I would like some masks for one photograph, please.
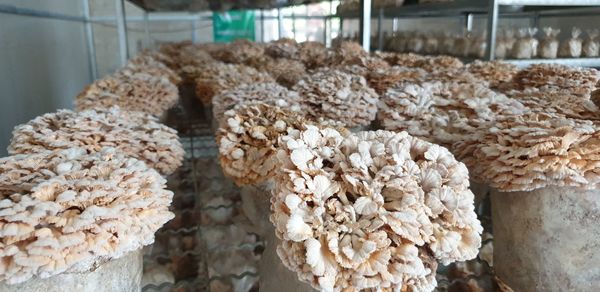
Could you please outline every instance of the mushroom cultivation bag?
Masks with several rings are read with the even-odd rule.
[[[586,31],[588,36],[586,39],[583,43],[582,52],[584,57],[598,57],[600,54],[600,42],[598,39],[599,33],[600,35],[600,30],[596,29],[590,29]]]
[[[577,58],[581,56],[582,50],[582,41],[579,37],[582,32],[580,28],[574,27],[571,33],[571,38],[563,41],[559,49],[559,56],[562,57]]]
[[[559,44],[557,37],[560,32],[560,29],[554,29],[550,27],[543,28],[545,36],[540,43],[539,53],[539,57],[544,58],[550,59],[554,59],[557,57]]]

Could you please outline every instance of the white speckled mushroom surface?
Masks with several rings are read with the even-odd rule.
[[[332,291],[391,288],[400,290],[431,291],[436,287],[435,273],[438,260],[444,264],[475,258],[480,246],[482,228],[474,211],[473,194],[469,189],[467,169],[444,148],[410,136],[405,132],[397,133],[384,131],[366,132],[344,136],[332,128],[319,129],[308,125],[307,129],[282,138],[282,146],[277,155],[282,162],[282,167],[276,178],[277,184],[272,197],[272,221],[282,242],[277,251],[284,264],[292,271],[296,271],[300,280],[324,291]]]
[[[55,113],[49,113],[38,117],[25,124],[17,126],[13,132],[13,137],[8,148],[9,154],[22,154],[42,152],[46,150],[67,149],[74,147],[82,147],[90,153],[99,151],[104,147],[115,147],[119,152],[144,161],[148,166],[154,168],[164,175],[168,175],[174,172],[182,163],[184,152],[183,147],[178,138],[177,131],[160,123],[152,116],[139,112],[132,112],[120,110],[117,106],[104,110],[88,110],[80,112],[75,112],[68,110],[61,110]]]
[[[179,97],[178,88],[167,78],[154,76],[144,73],[136,73],[131,75],[118,74],[100,79],[88,86],[76,97],[75,104],[77,110],[81,111],[89,109],[109,108],[116,105],[126,110],[145,112],[157,117],[161,117],[169,109],[173,107],[177,104]]]
[[[156,230],[175,216],[168,209],[174,193],[165,189],[165,181],[158,172],[147,167],[142,161],[124,156],[113,148],[106,148],[99,152],[90,155],[82,148],[72,148],[67,150],[47,151],[35,154],[17,155],[0,159],[0,280],[10,284],[23,282],[33,277],[45,278],[64,272],[84,272],[112,258],[118,258],[153,242]]]

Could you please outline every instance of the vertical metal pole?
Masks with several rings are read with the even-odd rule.
[[[281,9],[282,8],[278,8],[277,10],[278,24],[278,38],[280,39],[282,38],[284,33],[283,24],[283,15]]]
[[[260,11],[261,32],[261,42],[265,43],[265,22],[264,11],[262,8]]]
[[[197,21],[198,21],[195,17],[191,22],[191,30],[192,28],[191,35],[191,39],[193,44],[197,43],[197,36],[196,32],[197,28]]]
[[[398,29],[398,18],[394,17],[392,21],[392,30],[394,34]]]
[[[128,49],[127,36],[126,21],[125,7],[124,0],[115,0],[116,11],[117,25],[118,36],[119,46],[119,58],[121,66],[125,65],[128,59]]]
[[[88,55],[90,70],[90,77],[92,81],[97,79],[97,63],[95,47],[94,40],[94,34],[91,20],[90,19],[90,13],[89,0],[82,0],[83,15],[85,19],[85,28],[87,45]]]
[[[487,60],[494,60],[495,58],[496,37],[497,31],[498,13],[498,9],[499,9],[497,0],[489,0],[489,5],[487,31],[488,32],[487,37],[487,41],[486,56]]]
[[[323,35],[323,43],[327,48],[328,46],[328,33],[330,29],[328,27],[329,22],[328,21],[328,17],[327,17],[325,18],[324,19],[324,23],[323,21],[324,26]]]
[[[383,8],[379,8],[378,15],[378,21],[377,19],[378,24],[377,39],[378,43],[377,46],[379,51],[383,51],[383,42],[384,44],[383,35],[383,19],[384,13]]]
[[[296,39],[296,21],[295,12],[292,6],[292,32],[294,40]]]
[[[339,36],[337,37],[344,38],[344,28],[343,23],[344,25],[343,17],[340,17],[339,20],[339,27],[340,25]]]
[[[362,46],[365,51],[370,51],[370,45],[371,23],[371,0],[360,0],[360,38]]]
[[[143,16],[144,18],[144,30],[146,46],[148,48],[150,48],[152,43],[150,34],[149,23],[149,13],[145,11],[144,12]]]
[[[473,17],[474,17],[472,13],[468,13],[466,14],[465,23],[465,27],[467,32],[471,32],[473,27]]]
[[[540,17],[539,12],[535,12],[532,17],[530,21],[531,27],[533,27],[537,28],[539,25],[539,19]]]

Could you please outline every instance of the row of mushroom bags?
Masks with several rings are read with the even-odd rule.
[[[241,40],[226,44],[201,44],[178,43],[164,46],[159,50],[172,58],[185,82],[195,87],[197,96],[205,107],[211,108],[219,151],[219,160],[224,173],[240,186],[258,187],[269,203],[270,221],[277,238],[276,250],[281,262],[303,282],[323,291],[348,291],[370,289],[430,291],[435,288],[438,262],[444,264],[476,258],[480,248],[483,229],[475,213],[475,202],[483,200],[491,187],[492,202],[509,196],[518,206],[510,205],[512,212],[495,211],[492,204],[494,222],[511,222],[502,214],[511,214],[514,226],[502,229],[501,240],[494,233],[494,268],[497,273],[496,286],[506,290],[505,282],[518,291],[553,287],[586,288],[599,286],[594,273],[581,273],[582,269],[593,268],[596,256],[588,248],[595,228],[566,215],[585,207],[580,202],[563,211],[568,198],[552,199],[560,187],[569,195],[588,200],[587,220],[598,214],[598,201],[593,194],[597,186],[597,85],[600,75],[593,69],[541,64],[520,69],[508,63],[476,61],[467,65],[454,57],[390,53],[367,54],[357,43],[343,42],[330,49],[318,43],[283,39],[264,44]],[[539,244],[540,240],[568,241],[575,236],[582,238],[572,242],[570,248],[561,250],[559,244]],[[576,261],[580,266],[561,267],[557,262]],[[543,232],[546,228],[560,230],[556,235]],[[528,198],[536,199],[519,207],[518,202]],[[491,263],[491,254],[481,255]],[[545,212],[534,211],[542,205]]]
[[[0,159],[0,188],[3,194],[0,204],[0,280],[12,283],[88,269],[98,259],[117,258],[152,242],[155,231],[174,216],[168,209],[174,193],[165,189],[165,178],[182,164],[184,152],[176,131],[159,122],[178,101],[178,86],[194,86],[199,103],[211,109],[222,172],[239,186],[258,188],[254,200],[267,203],[266,214],[248,215],[264,237],[275,236],[277,246],[267,246],[299,282],[324,291],[431,291],[436,289],[438,264],[446,265],[482,257],[498,272],[492,287],[471,279],[469,289],[510,291],[504,282],[517,291],[558,287],[579,290],[600,286],[592,270],[598,256],[589,247],[598,228],[586,223],[599,213],[594,192],[599,179],[597,167],[597,83],[600,77],[596,70],[555,65],[534,65],[521,70],[507,63],[477,61],[466,65],[454,57],[391,53],[368,54],[357,43],[343,42],[330,49],[321,44],[283,39],[264,44],[241,40],[225,44],[170,43],[139,54],[118,71],[91,84],[75,98],[76,111],[63,110],[44,115],[15,128],[8,157]],[[475,211],[475,202],[483,200],[492,187],[492,207],[494,230],[494,258],[481,244],[487,236]],[[573,215],[582,206],[564,201],[585,194],[588,209]],[[511,212],[493,209],[506,197],[518,204],[505,206]],[[261,287],[267,287],[270,274],[261,272]],[[511,222],[504,216],[510,215],[514,225],[496,227],[495,222]],[[578,265],[558,266],[566,260]],[[553,217],[546,224],[539,216]],[[549,235],[545,228],[561,231]],[[545,212],[531,211],[543,205]],[[555,239],[557,244],[538,244]],[[296,283],[280,283],[279,288]]]

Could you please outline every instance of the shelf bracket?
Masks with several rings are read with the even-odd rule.
[[[124,0],[115,0],[116,16],[118,37],[120,65],[123,66],[127,63],[128,57],[128,43],[126,23],[125,5]]]

